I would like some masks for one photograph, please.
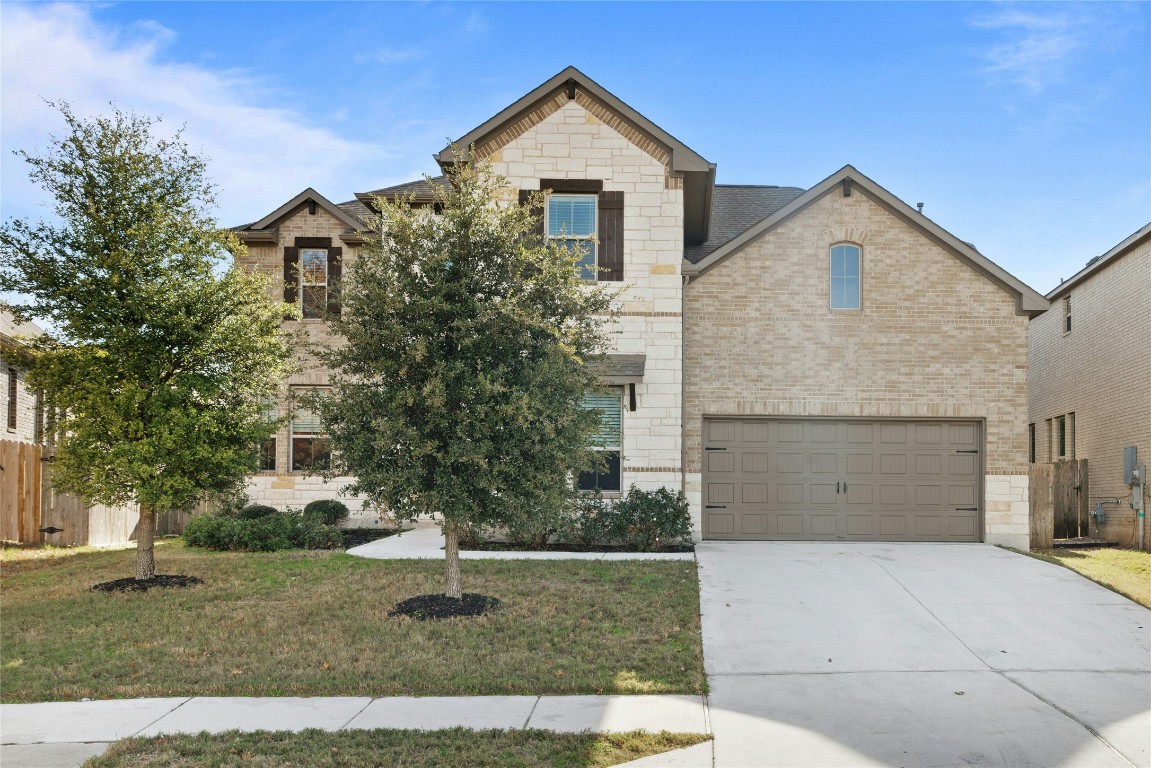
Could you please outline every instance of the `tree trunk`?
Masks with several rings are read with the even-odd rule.
[[[444,525],[445,545],[446,580],[445,595],[450,598],[462,598],[462,590],[459,551],[459,524],[451,521],[445,521]]]
[[[135,580],[149,580],[155,576],[154,537],[156,523],[154,507],[141,503],[137,531],[137,547]]]

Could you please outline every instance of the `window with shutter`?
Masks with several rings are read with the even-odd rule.
[[[624,193],[617,191],[603,191],[603,180],[589,179],[541,179],[540,189],[551,193],[545,208],[532,210],[540,219],[536,232],[580,253],[579,267],[582,279],[589,281],[622,281],[624,277]],[[529,190],[520,190],[520,203],[525,203],[533,193]]]
[[[331,246],[331,238],[296,237],[294,246],[284,247],[284,302],[298,306],[304,319],[318,319],[330,316],[338,317],[341,311],[339,285],[342,272],[342,248]]]
[[[593,447],[604,461],[605,466],[595,471],[581,472],[577,481],[577,488],[582,491],[592,491],[617,492],[622,490],[622,457],[621,453],[622,437],[622,387],[611,387],[604,395],[589,395],[585,397],[582,405],[585,409],[598,411],[600,417],[598,430],[593,437]]]

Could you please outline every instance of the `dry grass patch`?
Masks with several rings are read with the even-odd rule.
[[[538,730],[515,731],[454,729],[437,731],[395,730],[354,730],[331,733],[313,729],[297,733],[269,732],[184,735],[129,739],[116,743],[103,755],[85,762],[85,768],[190,768],[199,766],[259,768],[306,766],[317,768],[374,768],[378,766],[404,766],[408,768],[438,768],[450,766],[538,768],[603,768],[710,740],[706,735],[634,732],[619,734],[562,734]]]
[[[1089,579],[1151,609],[1151,553],[1135,550],[1106,548],[1088,549],[1060,549],[1036,550],[1028,555],[1064,566],[1079,573]]]
[[[91,585],[132,573],[133,551],[80,553],[63,559],[5,563],[2,576],[0,639],[2,699],[8,702],[184,695],[358,695],[362,696],[427,695],[695,693],[705,690],[694,562],[464,561],[465,588],[500,599],[500,609],[482,617],[423,622],[386,616],[401,599],[442,589],[442,562],[375,561],[332,552],[218,553],[185,548],[178,540],[157,544],[158,572],[198,576],[205,584],[187,589],[108,594],[88,591]]]

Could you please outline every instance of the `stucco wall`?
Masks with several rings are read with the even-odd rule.
[[[1145,242],[1070,289],[1073,330],[1065,334],[1063,296],[1054,297],[1051,309],[1030,323],[1030,422],[1036,426],[1036,461],[1045,462],[1059,458],[1048,434],[1048,423],[1074,413],[1074,439],[1066,458],[1087,458],[1090,476],[1089,500],[1091,505],[1103,498],[1120,498],[1122,505],[1106,505],[1107,523],[1092,532],[1125,545],[1136,541],[1136,517],[1130,506],[1131,488],[1122,481],[1123,446],[1136,445],[1140,463],[1151,465],[1151,311],[1151,241]],[[1145,541],[1151,540],[1151,529],[1145,528]]]
[[[979,419],[985,421],[985,541],[1026,547],[1028,531],[1026,466],[1027,362],[1027,318],[1016,315],[1014,297],[858,189],[848,198],[837,188],[744,249],[692,281],[685,290],[685,451],[692,513],[698,516],[703,415],[752,415],[954,418]],[[829,247],[840,242],[854,242],[862,248],[862,310],[829,310]]]

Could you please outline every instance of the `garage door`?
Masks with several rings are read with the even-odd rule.
[[[705,539],[937,541],[980,541],[981,524],[982,437],[980,423],[957,421],[891,421],[812,419],[707,418],[704,423],[703,524]]]

